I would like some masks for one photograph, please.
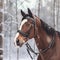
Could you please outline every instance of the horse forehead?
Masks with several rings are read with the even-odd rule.
[[[21,22],[21,24],[19,30],[21,30],[23,25],[29,20],[25,19]]]

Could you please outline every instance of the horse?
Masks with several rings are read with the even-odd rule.
[[[23,17],[21,21],[21,23],[18,30],[14,39],[14,43],[16,47],[22,47],[23,43],[24,44],[30,39],[34,38],[38,49],[39,51],[37,60],[60,60],[60,32],[55,30],[55,29],[50,26],[41,19],[35,15],[33,15],[33,14],[29,8],[28,9],[28,14],[27,14],[23,11],[21,9],[21,14]],[[32,49],[30,46],[31,51],[35,53]],[[27,44],[26,44],[27,46],[29,45]]]

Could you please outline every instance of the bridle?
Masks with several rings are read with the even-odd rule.
[[[25,44],[27,48],[28,53],[30,56],[32,60],[33,58],[30,53],[30,51],[34,53],[35,55],[40,54],[40,55],[42,59],[43,60],[44,60],[42,56],[42,53],[44,53],[49,49],[52,47],[53,47],[55,41],[53,40],[55,40],[54,37],[54,35],[52,39],[52,40],[47,48],[43,49],[40,49],[42,50],[38,52],[40,53],[37,53],[33,50],[29,44],[30,43],[27,43]],[[29,38],[30,32],[32,28],[32,26],[31,26],[28,31],[28,33],[26,33],[20,30],[16,31],[20,34],[22,34],[22,36]],[[27,17],[25,18],[29,20],[30,18],[32,21],[32,23],[34,27],[34,34],[36,37],[36,30],[35,32],[36,26],[36,19],[34,18]]]
[[[30,28],[29,29],[26,33],[20,30],[17,30],[18,33],[27,38],[29,38],[30,33],[32,28],[32,25],[33,23],[33,26],[35,26],[35,22],[33,18],[27,17],[25,18],[29,20],[30,18],[32,20],[32,24],[31,24]],[[35,31],[35,28],[34,29]]]

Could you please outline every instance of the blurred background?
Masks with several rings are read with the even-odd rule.
[[[31,59],[27,52],[26,47],[24,44],[21,48],[17,49],[14,45],[14,38],[19,27],[21,22],[22,16],[21,15],[21,11],[20,13],[21,9],[25,12],[27,13],[27,8],[30,8],[33,14],[39,17],[40,18],[49,25],[54,28],[58,31],[60,31],[60,19],[59,21],[60,17],[60,0],[0,0],[0,60],[14,60],[12,59],[17,60],[31,60]],[[30,44],[34,51],[38,52],[38,48],[36,47],[35,40],[33,39],[31,40],[29,40],[28,43]],[[32,55],[34,59],[32,60],[37,60],[37,56],[35,56],[32,52],[31,55]]]

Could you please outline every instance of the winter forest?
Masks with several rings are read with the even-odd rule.
[[[60,0],[0,0],[0,54],[1,52],[0,56],[0,60],[31,60],[31,59],[28,53],[27,54],[26,46],[24,45],[20,48],[17,49],[14,45],[14,40],[15,34],[16,34],[21,22],[22,17],[21,13],[21,9],[22,10],[27,13],[28,13],[27,10],[27,8],[30,8],[33,14],[39,17],[40,18],[49,25],[53,28],[58,31],[60,31],[60,19],[59,21],[60,17]],[[30,40],[27,42],[30,44],[34,51],[38,52],[38,47],[37,49],[35,41],[33,38],[32,41]],[[37,60],[37,56],[32,53],[30,54],[35,58],[32,60]]]

